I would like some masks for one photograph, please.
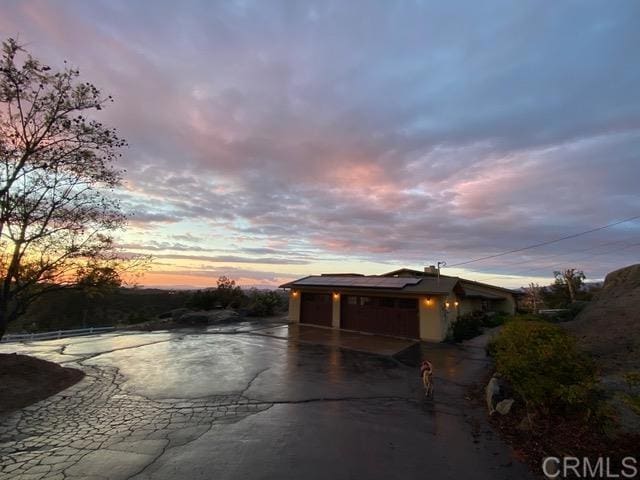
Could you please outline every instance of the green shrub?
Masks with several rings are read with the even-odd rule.
[[[141,311],[135,311],[129,313],[125,319],[125,323],[131,325],[142,323],[151,320],[150,316]]]
[[[497,371],[510,382],[515,391],[523,400],[528,407],[545,411],[590,407],[596,384],[596,374],[593,363],[587,356],[579,352],[572,337],[559,327],[547,322],[515,320],[507,323],[488,349],[495,358]]]
[[[553,320],[557,322],[564,322],[573,320],[584,308],[588,303],[584,301],[576,301],[567,306],[566,310],[558,313],[553,316]]]
[[[502,312],[498,312],[491,315],[484,314],[482,321],[482,326],[490,328],[496,327],[502,325],[510,318],[509,314]]]
[[[221,306],[221,304],[217,290],[207,289],[209,290],[198,290],[192,293],[190,297],[187,301],[185,305],[189,308],[200,310],[210,310]]]
[[[253,288],[249,293],[249,308],[248,306],[249,315],[253,316],[264,317],[273,315],[284,306],[283,296],[273,291],[261,291]]]
[[[545,317],[538,314],[528,313],[519,313],[514,315],[510,316],[509,320],[512,321],[544,321],[548,320]]]
[[[483,320],[482,317],[473,313],[468,313],[461,316],[451,324],[449,335],[454,342],[459,342],[476,337],[482,333],[482,324]]]

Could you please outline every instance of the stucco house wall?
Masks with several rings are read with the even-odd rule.
[[[441,297],[435,296],[430,297],[421,297],[419,300],[419,308],[420,336],[421,340],[438,342],[444,340],[448,326],[445,318],[443,314],[443,307],[444,301]]]
[[[289,304],[288,317],[290,322],[295,323],[299,323],[300,321],[301,296],[301,293],[297,290],[291,290],[289,293]]]

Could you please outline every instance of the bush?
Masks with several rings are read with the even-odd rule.
[[[584,301],[576,301],[569,305],[568,306],[566,311],[554,315],[553,320],[557,322],[564,322],[573,320],[584,308],[588,303]]]
[[[510,321],[532,321],[543,322],[547,320],[545,317],[538,314],[530,313],[519,313],[514,315],[509,318]]]
[[[492,342],[488,350],[495,358],[497,371],[510,382],[514,390],[522,399],[528,407],[545,411],[590,407],[596,384],[596,374],[593,363],[587,356],[579,352],[572,337],[559,327],[548,322],[515,320],[506,324],[501,332]]]
[[[124,321],[126,324],[131,325],[142,323],[151,320],[151,317],[143,312],[139,311],[135,311],[128,314],[128,315]]]
[[[490,328],[496,327],[502,325],[510,318],[509,314],[502,312],[498,312],[489,315],[483,312],[482,322],[482,326]]]
[[[283,297],[279,293],[272,291],[261,291],[253,288],[249,293],[249,315],[253,316],[264,317],[274,315],[276,311],[280,310],[284,304]]]
[[[461,316],[451,324],[450,331],[450,336],[454,342],[459,342],[476,337],[482,333],[483,316],[472,313],[468,313]]]
[[[218,294],[217,290],[212,290],[198,290],[192,293],[189,299],[187,300],[186,305],[188,308],[200,310],[210,310],[216,308],[221,308],[221,303]]]

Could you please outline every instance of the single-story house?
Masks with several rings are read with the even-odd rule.
[[[431,265],[422,271],[404,268],[380,275],[370,276],[349,273],[313,275],[283,284],[280,288],[289,289],[289,320],[294,322],[386,335],[434,341],[445,340],[453,321],[466,313],[476,311],[515,313],[516,303],[516,292],[505,288],[441,274]]]

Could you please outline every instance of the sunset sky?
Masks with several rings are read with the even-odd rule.
[[[165,287],[210,286],[223,273],[246,285],[274,286],[303,275],[332,272],[382,273],[403,266],[420,268],[441,260],[452,264],[569,235],[640,214],[640,3],[636,1],[349,1],[3,1],[0,7],[0,36],[15,37],[35,56],[59,69],[65,59],[116,101],[100,117],[130,142],[120,165],[128,170],[120,197],[132,217],[129,228],[118,235],[121,247],[129,252],[154,254],[154,267],[140,283]],[[442,271],[515,288],[532,280],[548,284],[555,268],[578,267],[594,281],[610,270],[640,261],[640,220],[543,247]]]

